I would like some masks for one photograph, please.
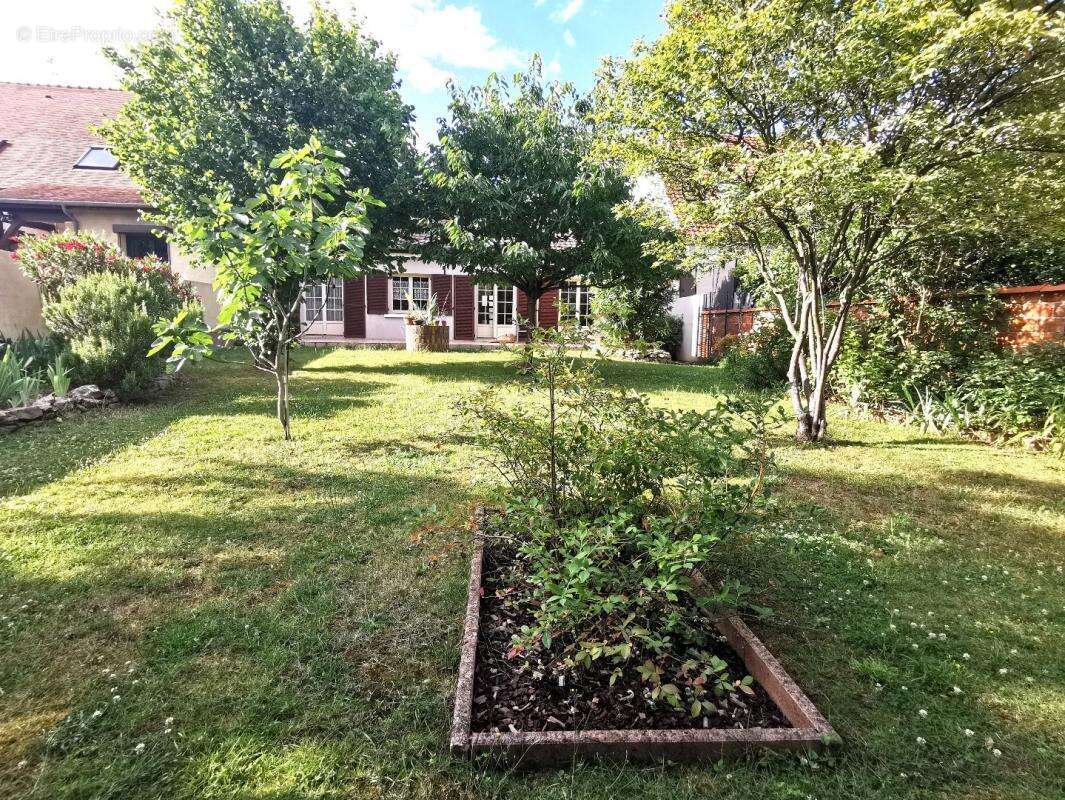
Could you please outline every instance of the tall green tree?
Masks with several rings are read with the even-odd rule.
[[[1013,228],[1034,235],[1039,228],[1061,231],[1065,217],[1065,52],[1061,14],[1029,5],[991,0],[982,4],[926,0],[778,0],[680,0],[669,7],[667,32],[656,42],[638,45],[631,60],[607,64],[598,90],[603,152],[626,160],[632,170],[658,172],[685,197],[677,209],[683,221],[704,231],[706,243],[751,255],[793,338],[788,380],[799,440],[818,440],[826,434],[826,392],[850,311],[871,278],[899,268],[913,248],[938,236]]]
[[[408,235],[412,211],[415,156],[411,132],[412,110],[400,97],[393,59],[379,50],[377,43],[330,11],[316,5],[307,24],[297,23],[280,0],[176,0],[164,26],[127,56],[110,51],[110,57],[122,69],[122,86],[133,95],[116,118],[103,126],[103,132],[117,157],[165,221],[173,226],[208,213],[219,191],[228,191],[236,198],[249,198],[263,191],[273,179],[269,165],[278,152],[304,146],[312,134],[340,152],[349,185],[366,188],[385,205],[370,208],[372,231],[366,243],[367,258],[375,263],[389,263]]]
[[[218,327],[209,330],[198,313],[187,307],[172,320],[160,322],[155,329],[159,336],[149,356],[169,349],[168,363],[179,369],[187,361],[210,357],[216,338],[241,344],[250,352],[253,366],[273,376],[277,387],[277,416],[285,439],[290,439],[289,393],[290,351],[300,333],[300,308],[307,286],[358,276],[365,272],[365,245],[370,235],[368,209],[379,204],[365,188],[350,190],[341,152],[330,149],[313,137],[305,146],[280,153],[268,166],[273,179],[263,192],[237,202],[228,188],[218,193],[205,214],[185,220],[177,233],[193,254],[216,266],[215,286],[222,301]],[[329,211],[343,202],[339,211]]]
[[[537,305],[543,294],[578,276],[604,287],[650,270],[673,274],[679,257],[675,234],[652,208],[633,203],[628,181],[616,166],[591,161],[593,132],[587,117],[588,106],[569,84],[543,81],[539,60],[534,60],[528,72],[516,75],[512,86],[494,74],[484,85],[464,90],[453,85],[449,119],[441,120],[438,146],[433,147],[425,167],[428,236],[421,250],[426,258],[462,268],[478,282],[499,282],[516,286],[528,296],[533,325],[537,323]]]

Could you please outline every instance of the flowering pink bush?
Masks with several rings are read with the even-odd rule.
[[[115,246],[88,232],[61,232],[42,236],[24,236],[19,239],[17,249],[13,256],[25,274],[36,283],[46,301],[55,299],[61,289],[88,275],[101,273],[130,274],[161,287],[168,288],[181,303],[191,301],[194,297],[190,286],[173,272],[170,267],[154,257],[135,259],[126,256]]]

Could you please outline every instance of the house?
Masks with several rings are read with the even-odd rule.
[[[704,250],[701,268],[681,277],[677,286],[677,297],[672,304],[671,312],[682,321],[682,337],[678,357],[685,362],[699,360],[700,329],[703,310],[747,308],[752,305],[750,295],[744,291],[735,274],[736,261],[722,259],[717,253]],[[674,206],[683,199],[683,192],[676,186],[668,186],[659,175],[645,175],[636,182],[636,196],[663,208],[675,224],[680,223]],[[688,236],[696,237],[700,232],[697,228],[685,231]]]
[[[87,230],[113,242],[131,257],[156,254],[192,285],[204,305],[208,322],[217,318],[217,302],[212,288],[213,268],[194,263],[142,217],[148,208],[139,191],[92,127],[117,113],[129,95],[111,89],[0,83],[0,335],[42,330],[40,297],[11,256],[12,237],[61,230]],[[517,336],[517,320],[530,315],[526,295],[510,286],[476,285],[464,273],[410,258],[395,276],[375,275],[310,288],[300,314],[308,341],[323,343],[351,340],[375,343],[403,342],[405,315],[424,306],[435,293],[456,343],[487,343]],[[562,300],[582,322],[588,322],[591,289],[571,283],[561,290]],[[560,291],[556,290],[540,298],[539,320],[543,326],[557,323]]]
[[[91,231],[135,257],[154,254],[170,264],[180,276],[191,282],[209,315],[216,313],[211,270],[195,266],[145,222],[141,214],[147,208],[139,192],[111,154],[103,140],[93,133],[91,128],[117,112],[127,98],[126,93],[109,89],[36,85],[0,82],[0,334],[11,335],[42,329],[40,298],[34,284],[26,278],[11,255],[13,237],[59,230]]]

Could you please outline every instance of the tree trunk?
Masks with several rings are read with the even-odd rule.
[[[287,347],[282,345],[279,349],[276,360],[277,402],[277,418],[283,429],[283,438],[291,441],[290,423],[288,401],[288,390],[289,368]]]
[[[534,331],[539,327],[538,320],[538,306],[541,295],[526,291],[526,295],[528,303],[529,323],[529,327],[524,333],[524,340],[528,341],[531,337]]]

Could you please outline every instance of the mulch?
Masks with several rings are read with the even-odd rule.
[[[486,543],[482,579],[481,611],[473,698],[472,731],[479,732],[523,732],[601,730],[655,730],[709,728],[788,728],[792,725],[761,686],[754,682],[754,696],[742,695],[726,703],[718,703],[712,712],[692,718],[687,708],[675,709],[663,701],[651,702],[648,687],[636,670],[643,660],[635,657],[626,662],[621,676],[611,686],[609,680],[615,665],[558,672],[551,663],[558,656],[539,648],[515,657],[512,651],[513,636],[534,620],[528,604],[522,604],[515,582],[521,568],[513,554],[491,541]],[[700,630],[711,632],[700,645],[727,663],[729,675],[734,679],[748,675],[742,660],[708,618]]]

